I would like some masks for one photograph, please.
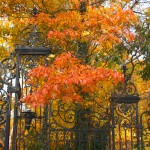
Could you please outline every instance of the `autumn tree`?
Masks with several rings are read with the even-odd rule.
[[[96,66],[107,67],[117,69],[129,59],[130,63],[130,56],[136,51],[139,38],[141,38],[141,43],[138,43],[140,49],[138,49],[138,54],[142,52],[142,54],[147,53],[148,57],[148,49],[143,52],[143,48],[142,42],[146,35],[140,36],[144,33],[148,35],[148,32],[142,32],[140,21],[136,16],[140,16],[139,9],[138,9],[141,5],[140,1],[135,1],[131,2],[123,0],[119,4],[119,1],[101,1],[97,0],[83,1],[78,0],[62,1],[61,0],[49,1],[34,0],[30,1],[22,1],[18,0],[14,2],[13,0],[8,1],[2,0],[1,3],[1,9],[0,13],[3,18],[5,16],[12,26],[7,33],[7,37],[11,37],[9,42],[12,47],[15,46],[20,29],[22,27],[27,24],[31,24],[35,23],[38,24],[39,28],[43,27],[43,32],[47,35],[53,49],[53,54],[57,55],[65,51],[74,51],[75,55],[80,53],[82,60],[86,54],[87,59],[87,63]],[[34,18],[28,17],[33,15],[32,11],[34,7],[37,7],[39,14]],[[145,44],[148,48],[148,40],[145,39]],[[143,61],[143,65],[148,64],[148,61]],[[148,10],[144,13],[148,14]],[[148,22],[147,19],[143,22]],[[146,28],[145,24],[143,27]],[[3,35],[6,33],[2,33]]]

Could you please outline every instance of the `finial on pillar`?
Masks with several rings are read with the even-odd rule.
[[[35,6],[33,9],[33,16],[37,15],[39,13],[37,8]]]
[[[127,69],[126,65],[124,65],[122,66],[124,77],[126,75],[126,71]]]

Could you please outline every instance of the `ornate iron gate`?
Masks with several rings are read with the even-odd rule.
[[[27,83],[27,74],[29,70],[39,65],[48,65],[47,56],[52,52],[43,34],[37,30],[36,25],[31,28],[26,28],[22,33],[20,45],[16,48],[15,53],[8,58],[1,61],[0,66],[1,70],[0,71],[1,76],[0,79],[0,148],[6,150],[10,149],[15,150],[85,150],[130,150],[137,149],[139,150],[148,149],[150,146],[149,140],[150,120],[149,116],[150,112],[146,111],[140,114],[138,108],[139,97],[135,92],[135,88],[132,83],[131,85],[126,87],[126,92],[119,96],[117,95],[113,95],[110,101],[107,105],[101,104],[92,99],[90,100],[85,98],[85,100],[88,105],[85,106],[77,103],[67,104],[69,103],[64,103],[60,100],[51,101],[49,105],[38,108],[32,109],[25,105],[20,98],[27,95],[28,93],[32,93],[32,90],[38,88],[38,83],[35,85],[31,85]]]

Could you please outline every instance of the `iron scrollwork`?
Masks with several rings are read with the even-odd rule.
[[[19,40],[20,42],[17,46],[16,44],[16,48],[21,48],[25,47],[27,48],[32,47],[30,48],[34,47],[39,48],[45,47],[43,48],[48,47],[49,47],[49,44],[46,37],[43,33],[44,32],[39,32],[37,26],[35,25],[31,25],[27,27],[23,30],[22,31],[20,34]]]
[[[9,138],[10,120],[10,115],[11,111],[10,106],[12,98],[11,97],[11,93],[7,90],[13,86],[15,77],[16,77],[15,73],[16,65],[15,60],[13,58],[13,53],[10,57],[3,59],[0,63],[0,143],[1,147],[4,147],[5,144],[5,147],[9,147]]]
[[[48,140],[46,141],[50,143],[50,145],[56,143],[57,147],[54,147],[54,149],[58,148],[62,148],[83,149],[87,149],[88,147],[92,149],[99,149],[101,148],[105,149],[109,144],[109,135],[108,137],[109,132],[105,132],[108,131],[109,127],[110,115],[106,108],[102,106],[96,101],[92,99],[93,100],[88,100],[89,106],[87,107],[78,103],[67,103],[60,101],[62,100],[57,100],[51,101],[50,105],[48,109],[49,115],[49,119],[48,128],[46,134],[50,135],[50,139],[46,139]],[[65,142],[66,140],[66,144],[61,144],[61,141]]]
[[[150,148],[150,138],[149,140],[150,134],[150,111],[146,111],[142,113],[140,117],[140,127],[141,141],[141,149],[145,150]]]

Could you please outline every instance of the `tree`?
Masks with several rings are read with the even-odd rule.
[[[49,1],[33,0],[29,2],[20,1],[20,0],[15,1],[9,0],[11,1],[1,0],[1,9],[0,13],[3,19],[5,15],[5,18],[9,21],[11,25],[7,32],[2,32],[2,36],[6,35],[9,39],[8,46],[13,47],[16,43],[16,39],[19,33],[21,27],[29,23],[34,24],[32,23],[38,24],[39,28],[43,27],[43,32],[48,35],[49,40],[53,49],[53,53],[57,55],[65,51],[74,51],[76,55],[81,48],[83,43],[85,43],[82,49],[86,50],[81,57],[83,57],[83,55],[87,55],[87,63],[91,65],[112,68],[119,70],[120,65],[124,64],[128,58],[128,63],[131,62],[130,56],[135,52],[138,54],[137,61],[143,53],[146,57],[141,64],[146,66],[141,69],[141,73],[144,78],[148,79],[149,75],[148,74],[149,63],[148,58],[149,58],[148,41],[149,30],[148,25],[148,18],[144,20],[144,24],[138,23],[141,19],[137,19],[136,15],[141,17],[141,9],[139,13],[139,7],[143,4],[139,1],[128,3],[130,1],[122,0],[120,4],[117,0],[112,2],[104,0],[105,1],[96,1],[92,0],[88,1],[73,0],[67,1]],[[38,7],[39,14],[29,20],[28,17],[32,15],[32,11],[34,6]],[[148,8],[144,14],[148,16],[149,11]],[[144,38],[145,44],[142,44]],[[5,49],[3,45],[2,49]]]
[[[133,41],[134,37],[134,33],[130,29],[137,21],[136,16],[131,9],[123,9],[122,5],[115,2],[111,2],[104,7],[105,3],[97,1],[80,1],[76,0],[66,1],[42,1],[38,0],[29,2],[19,1],[10,1],[8,2],[4,0],[1,6],[2,10],[1,13],[3,15],[7,15],[8,19],[13,20],[11,19],[15,17],[20,18],[20,25],[15,20],[13,23],[16,36],[18,36],[18,32],[16,32],[21,26],[27,22],[31,24],[38,24],[39,28],[43,27],[43,31],[48,34],[48,38],[50,42],[53,49],[53,53],[57,55],[65,51],[74,51],[75,54],[79,54],[79,52],[83,51],[83,47],[86,51],[84,55],[84,52],[82,56],[86,55],[88,60],[86,62],[92,65],[98,62],[98,66],[103,66],[105,62],[105,59],[101,59],[109,56],[109,53],[115,53],[117,49],[116,46],[126,41],[129,42]],[[23,17],[28,17],[28,12],[31,12],[31,7],[33,10],[33,5],[37,6],[39,10],[39,14],[34,17],[30,19],[23,19]],[[85,46],[82,45],[86,42]],[[46,7],[50,5],[52,7]]]
[[[83,100],[94,99],[103,105],[106,105],[105,101],[110,95],[114,83],[116,84],[120,81],[122,81],[122,75],[117,72],[119,70],[120,72],[121,65],[127,65],[129,69],[128,68],[129,80],[133,76],[135,79],[140,70],[141,70],[143,77],[148,80],[149,76],[148,72],[149,66],[149,41],[149,19],[145,19],[143,24],[141,24],[141,15],[142,11],[137,11],[141,2],[137,0],[133,1],[123,0],[115,0],[111,1],[107,0],[53,0],[33,0],[29,1],[17,0],[1,0],[0,13],[2,18],[6,15],[7,20],[11,22],[11,28],[7,28],[7,37],[9,37],[9,41],[8,45],[10,44],[14,47],[21,27],[28,24],[35,25],[46,34],[51,45],[53,52],[56,57],[53,62],[50,55],[52,63],[49,67],[40,66],[32,70],[29,74],[29,78],[28,82],[35,85],[38,79],[38,90],[34,89],[33,93],[25,98],[26,103],[35,106],[48,104],[50,100],[63,100],[64,103],[77,102],[84,106],[81,108],[88,112],[91,105],[87,104],[88,102]],[[38,13],[32,17],[33,13],[32,11],[34,7],[38,7]],[[4,29],[2,29],[1,36],[5,35]],[[145,59],[141,60],[141,56],[145,56]],[[149,10],[143,15],[148,14]],[[140,84],[139,89],[143,87]],[[135,69],[138,65],[139,69]],[[143,82],[141,78],[139,82]],[[114,68],[116,71],[112,71]]]

